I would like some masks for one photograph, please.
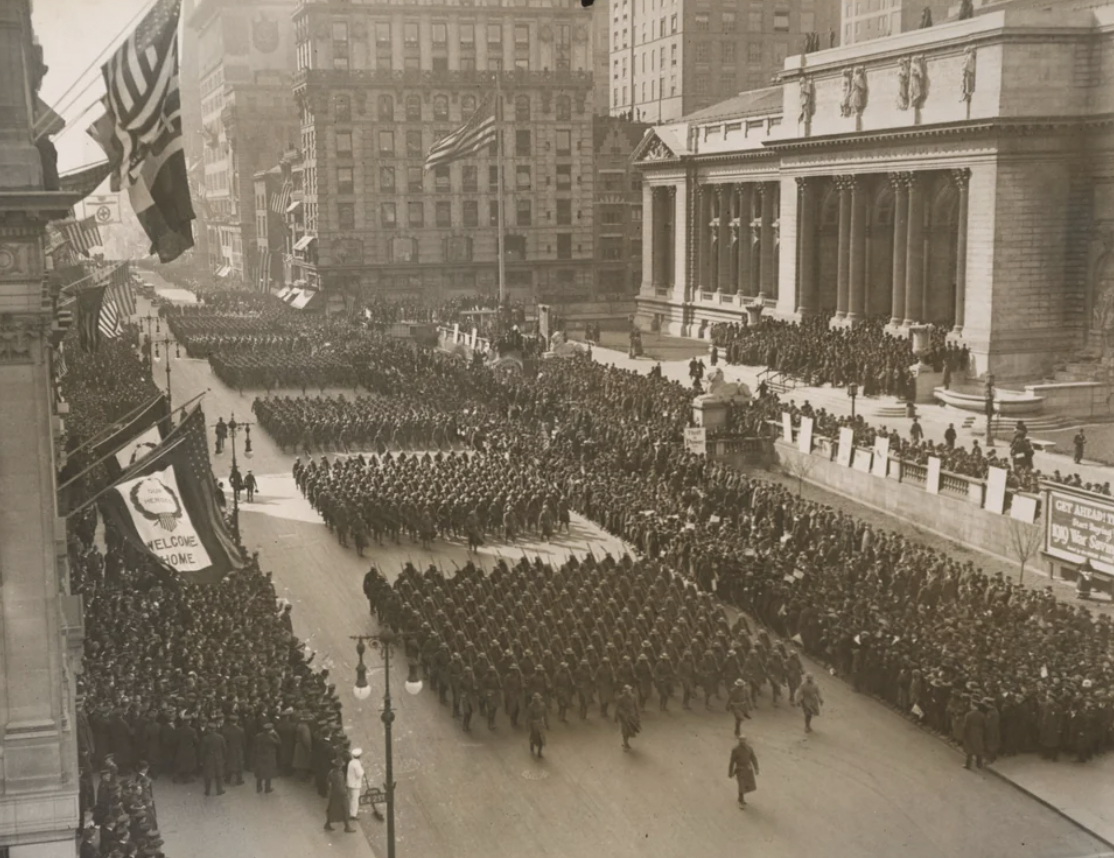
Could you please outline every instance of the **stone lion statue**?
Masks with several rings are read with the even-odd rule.
[[[727,402],[748,402],[752,397],[751,391],[745,384],[725,381],[723,369],[717,367],[711,369],[705,378],[705,395]]]

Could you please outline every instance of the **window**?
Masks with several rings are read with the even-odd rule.
[[[500,56],[489,53],[487,63],[488,67],[488,71],[497,72],[501,72],[503,68],[503,62]]]
[[[557,259],[572,259],[572,237],[571,233],[558,233],[556,239]]]
[[[462,165],[462,190],[467,193],[473,193],[477,191],[477,167],[474,165]]]
[[[478,210],[478,202],[475,200],[464,200],[462,212],[463,216],[463,226],[468,227],[478,227],[479,223]]]
[[[338,215],[338,228],[342,230],[355,230],[355,205],[352,203],[338,203],[337,209]]]
[[[434,121],[449,121],[449,101],[447,96],[443,95],[436,95],[433,99],[433,113]]]
[[[441,194],[448,193],[451,189],[451,178],[450,167],[447,165],[434,168],[434,181],[436,193]]]
[[[383,228],[389,229],[393,229],[397,227],[396,203],[392,202],[383,202],[381,205],[381,224]]]
[[[335,144],[337,156],[341,158],[351,158],[353,153],[352,133],[347,131],[335,133]]]
[[[616,237],[603,237],[600,239],[601,259],[609,261],[613,261],[622,259],[622,238]]]
[[[450,237],[446,237],[443,242],[443,256],[445,261],[452,262],[466,262],[472,260],[472,238],[465,236],[454,236]]]
[[[629,245],[630,257],[635,258],[641,258],[642,252],[642,243],[641,239],[631,239]]]
[[[642,191],[642,178],[640,173],[636,171],[631,174],[631,191],[637,193]],[[641,211],[640,205],[637,210]]]
[[[694,24],[696,30],[705,32],[709,30],[709,13],[696,13],[694,16]]]
[[[613,206],[607,206],[601,210],[601,216],[600,221],[602,225],[609,226],[621,225],[623,221],[622,211],[619,207]]]
[[[764,22],[762,9],[751,9],[748,13],[748,31],[753,33],[762,31]]]
[[[474,56],[461,56],[459,59],[459,70],[463,72],[474,72],[476,69],[476,61]]]
[[[707,42],[698,42],[695,46],[695,63],[705,65],[709,64],[711,57],[711,45]]]
[[[375,39],[377,47],[384,48],[382,47],[390,48],[392,43],[391,32],[391,27],[389,22],[377,22],[375,25]]]
[[[422,167],[407,167],[407,191],[411,193],[421,193],[424,189],[424,171]]]
[[[489,190],[494,192],[498,190],[499,175],[498,170],[499,168],[495,166],[489,166],[489,182],[488,180]]]
[[[530,165],[518,165],[516,168],[516,181],[515,185],[517,191],[527,191],[531,190],[532,180]]]
[[[502,28],[501,24],[487,24],[487,42],[489,46],[496,45],[502,46]]]
[[[722,13],[721,28],[724,33],[730,33],[735,31],[736,23],[736,12],[733,10],[724,10]]]
[[[514,27],[514,38],[516,50],[528,49],[530,42],[529,24],[516,24]]]
[[[408,47],[416,47],[419,43],[419,26],[417,22],[404,22],[404,44]]]
[[[448,201],[437,201],[435,204],[435,225],[439,228],[447,228],[451,227],[451,203]]]
[[[556,156],[570,156],[572,147],[571,144],[571,131],[568,129],[558,129],[555,134],[556,144]]]
[[[406,133],[406,151],[407,157],[422,157],[424,153],[422,146],[422,132],[419,130],[408,130]]]
[[[381,157],[393,157],[395,154],[394,131],[381,129],[378,135],[378,143],[379,153]]]
[[[489,203],[489,226],[498,226],[498,216],[499,206],[498,201],[492,199]]]
[[[556,202],[556,223],[559,225],[571,225],[572,219],[571,200],[567,199],[558,199]]]
[[[556,103],[556,117],[557,121],[571,121],[572,106],[570,97],[566,95],[557,96]]]
[[[556,186],[558,190],[570,190],[572,185],[571,172],[571,164],[556,165]]]
[[[519,95],[515,97],[514,105],[515,109],[515,120],[519,122],[526,122],[530,121],[531,115],[531,108],[530,97],[527,95]]]
[[[706,95],[710,92],[710,78],[707,73],[694,75],[694,92],[697,96]]]
[[[774,15],[774,32],[789,32],[790,28],[790,15],[788,10],[775,10]]]
[[[380,167],[379,176],[380,191],[392,193],[395,191],[395,172],[394,167],[388,166]]]
[[[405,109],[406,121],[411,122],[417,122],[421,121],[421,98],[418,94],[407,95],[405,102]]]
[[[408,216],[408,223],[410,227],[424,227],[424,206],[422,202],[418,201],[412,201],[407,204]]]
[[[670,31],[672,34],[676,34],[678,30],[677,25],[677,15],[675,14],[671,16],[670,23]]]
[[[721,44],[721,63],[728,65],[734,65],[736,58],[736,42],[724,40]]]
[[[788,47],[786,43],[782,42],[775,42],[773,45],[773,60],[776,66],[781,67],[783,64],[788,52]]]
[[[465,95],[461,97],[461,117],[466,121],[475,112],[477,104],[475,96],[471,95]]]
[[[475,49],[475,25],[472,23],[461,23],[459,26],[459,36],[461,49],[471,51]]]
[[[349,46],[348,25],[344,22],[332,22],[332,44],[333,68],[344,70],[349,69]]]
[[[350,194],[354,193],[354,170],[350,167],[339,167],[337,170],[337,194]]]
[[[394,104],[393,97],[388,94],[381,94],[378,98],[378,117],[380,121],[387,122],[393,121],[394,117]]]
[[[418,243],[416,239],[411,237],[395,237],[389,241],[390,262],[397,263],[409,263],[418,261]]]
[[[526,239],[524,235],[510,234],[506,234],[503,241],[504,249],[507,258],[518,261],[524,261],[526,257]]]
[[[334,101],[334,106],[335,118],[337,122],[351,122],[351,101],[349,97],[345,95],[336,95]]]
[[[530,199],[518,199],[516,202],[516,222],[519,227],[532,226],[532,204]]]
[[[447,25],[443,22],[433,22],[431,26],[431,35],[433,46],[443,47],[447,47]]]
[[[677,63],[677,49],[678,47],[676,43],[671,45],[671,65],[676,67]]]
[[[393,60],[390,45],[377,48],[376,53],[376,69],[382,71],[391,71],[393,67]]]
[[[748,61],[753,64],[760,64],[762,61],[762,46],[761,42],[751,42],[748,46]]]
[[[515,130],[515,155],[519,157],[529,157],[531,154],[531,131],[527,129],[525,130]]]
[[[420,70],[420,56],[416,51],[403,56],[403,66],[404,70],[416,71]]]

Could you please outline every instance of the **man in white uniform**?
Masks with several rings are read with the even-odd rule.
[[[363,789],[364,769],[361,762],[362,749],[356,748],[351,751],[351,758],[347,765],[346,776],[346,783],[349,801],[349,818],[355,821],[358,817],[360,795]]]

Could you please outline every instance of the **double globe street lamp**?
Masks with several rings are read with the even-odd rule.
[[[381,719],[384,726],[385,742],[385,777],[384,792],[387,809],[387,858],[395,858],[395,827],[394,804],[395,784],[393,780],[392,729],[395,713],[391,703],[390,682],[390,659],[398,637],[392,630],[385,628],[376,635],[351,636],[357,643],[356,650],[358,658],[355,683],[353,693],[357,700],[364,701],[370,698],[372,691],[367,679],[368,669],[365,664],[366,641],[381,652],[384,663],[384,678],[385,686]],[[423,687],[416,665],[411,663],[404,687],[408,694],[417,695],[422,691]]]

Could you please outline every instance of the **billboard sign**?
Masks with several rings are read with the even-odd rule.
[[[1089,558],[1096,569],[1114,575],[1114,500],[1088,494],[1075,494],[1049,487],[1047,491],[1045,552],[1052,556],[1075,564]]]

